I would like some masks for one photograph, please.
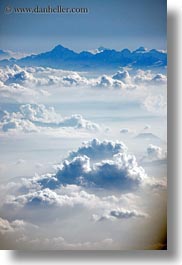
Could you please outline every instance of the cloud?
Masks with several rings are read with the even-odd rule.
[[[75,114],[70,117],[66,117],[60,122],[58,126],[63,127],[73,127],[77,129],[86,129],[86,130],[95,132],[100,130],[100,126],[97,124],[90,121],[86,120],[82,117],[83,116],[79,114]]]
[[[23,85],[13,83],[8,85],[4,85],[0,80],[0,92],[1,96],[0,101],[3,102],[5,101],[10,102],[10,101],[21,102],[26,101],[33,102],[35,98],[37,98],[38,95],[45,95],[44,90],[36,91],[38,90],[31,90],[33,89],[26,87],[28,86],[21,86]]]
[[[143,129],[144,130],[150,130],[151,128],[151,126],[147,124],[146,124]]]
[[[15,220],[11,222],[10,222],[7,220],[0,217],[0,234],[1,234],[5,235],[4,234],[16,232],[21,230],[24,229],[24,228],[26,224],[23,220]]]
[[[150,144],[147,149],[147,153],[148,157],[152,160],[155,160],[166,159],[167,153],[163,151],[161,147]]]
[[[131,82],[131,79],[128,71],[124,70],[125,71],[119,71],[111,77],[113,78],[111,79],[118,80],[119,80],[126,84]]]
[[[127,151],[127,148],[124,143],[117,141],[107,141],[109,140],[99,141],[99,140],[95,138],[90,141],[83,142],[82,146],[78,148],[79,149],[70,153],[69,158],[73,159],[75,157],[80,156],[84,156],[84,155],[90,158],[91,160],[108,159],[113,157],[113,155]]]
[[[40,176],[36,175],[35,177],[27,179],[22,179],[21,185],[14,184],[14,187],[10,189],[15,191],[16,185],[18,190],[19,195],[15,197],[11,195],[6,201],[7,205],[21,206],[26,205],[32,206],[41,205],[55,205],[60,206],[87,205],[87,207],[96,207],[96,205],[102,205],[102,206],[119,202],[117,198],[100,198],[93,194],[87,193],[89,192],[83,189],[95,189],[99,190],[102,189],[107,191],[111,190],[120,191],[120,193],[133,191],[143,187],[145,183],[149,184],[150,180],[142,167],[138,166],[135,156],[128,154],[125,146],[120,143],[107,141],[99,142],[94,139],[74,153],[72,160],[70,156],[61,163],[56,173],[47,174]],[[110,160],[102,160],[109,156],[109,149],[112,157]],[[94,157],[98,158],[100,162],[94,162]],[[87,152],[90,158],[83,154]],[[113,204],[113,207],[118,205]]]
[[[103,76],[99,77],[97,82],[94,82],[94,80],[92,80],[92,86],[97,87],[105,88],[117,90],[117,89],[126,90],[131,90],[136,89],[136,85],[133,83],[131,82],[130,77],[124,74],[126,72],[117,72],[115,75],[111,76],[105,75],[101,75]]]
[[[131,129],[127,128],[122,128],[120,131],[120,133],[125,135],[128,134],[132,134],[133,132]]]
[[[56,113],[53,107],[47,107],[42,104],[26,104],[20,106],[19,111],[10,113],[4,110],[2,117],[0,121],[0,127],[3,132],[14,131],[21,131],[25,133],[29,132],[38,132],[43,131],[47,128],[52,130],[62,128],[71,128],[80,130],[84,130],[90,132],[97,132],[100,130],[100,126],[95,123],[85,119],[79,114],[75,114],[69,117],[62,118],[61,115]]]
[[[167,80],[167,77],[165,75],[161,74],[156,74],[152,79],[151,81],[155,83],[164,84],[162,83],[166,84]]]
[[[163,96],[162,95],[159,95],[155,96],[150,96],[146,97],[146,98],[143,103],[144,108],[148,111],[153,113],[158,114],[166,115],[167,107],[167,103]]]
[[[157,164],[162,164],[167,163],[167,151],[165,151],[160,147],[156,145],[151,144],[149,145],[148,146],[146,152],[148,154],[144,155],[141,159],[141,163],[144,164],[146,164],[151,163],[156,165]]]
[[[132,210],[132,211],[124,209],[123,209],[117,208],[119,209],[114,209],[103,215],[99,216],[97,215],[93,215],[93,220],[96,221],[102,221],[111,220],[109,221],[121,220],[135,218],[146,218],[147,216],[147,214],[140,212],[136,210]]]
[[[107,250],[105,249],[109,250],[113,248],[114,241],[110,238],[106,238],[102,240],[98,241],[75,242],[74,243],[67,240],[62,236],[58,236],[56,237],[45,237],[43,241],[39,238],[36,238],[31,240],[27,242],[26,238],[22,237],[23,238],[20,238],[18,242],[25,244],[26,243],[27,244],[28,242],[28,249],[33,249],[33,250],[37,249],[37,246],[39,246],[39,249],[44,250]]]
[[[144,71],[144,70],[133,71],[132,69],[127,69],[121,70],[111,75],[107,73],[95,76],[89,75],[85,72],[67,71],[59,69],[52,69],[48,67],[21,67],[16,65],[4,67],[0,72],[0,83],[1,101],[4,102],[10,101],[23,102],[31,102],[33,103],[38,101],[45,102],[42,100],[49,100],[51,101],[57,99],[58,95],[64,96],[71,91],[71,93],[76,90],[82,93],[86,89],[90,94],[93,90],[101,91],[116,91],[115,93],[120,93],[124,97],[123,92],[127,94],[133,90],[137,93],[132,93],[132,97],[136,98],[139,93],[145,94],[157,85],[161,86],[166,85],[166,75],[159,73],[155,73],[149,70]]]
[[[53,107],[46,107],[42,104],[27,104],[25,105],[21,105],[20,108],[20,113],[21,113],[23,118],[29,120],[33,122],[37,122],[50,123],[52,122],[57,123],[60,121],[61,121],[61,116],[56,113]]]
[[[76,156],[71,160],[66,160],[59,166],[60,168],[56,174],[52,177],[48,176],[49,177],[44,176],[39,182],[43,187],[54,189],[62,185],[68,185],[72,184],[81,186],[86,187],[98,188],[111,189],[130,190],[138,187],[142,184],[146,177],[145,172],[143,168],[138,166],[135,156],[127,154],[124,150],[121,149],[121,153],[116,149],[118,153],[113,156],[111,160],[102,160],[99,162],[91,163],[89,157],[85,155]],[[88,152],[93,160],[95,150],[90,149],[86,148],[85,150],[83,149],[78,150],[78,153]],[[105,158],[108,154],[107,149],[100,152],[99,156],[102,154]],[[117,148],[120,149],[123,145],[118,144]],[[98,148],[103,145],[99,144]],[[111,144],[111,152],[113,152]],[[98,153],[96,149],[96,156]]]
[[[36,207],[51,208],[56,207],[67,207],[65,208],[72,207],[82,207],[90,209],[93,209],[101,207],[101,203],[102,201],[99,197],[94,194],[92,194],[80,189],[78,186],[73,185],[69,185],[66,187],[62,187],[60,191],[56,190],[54,191],[48,188],[40,189],[35,191],[31,191],[31,189],[28,193],[21,195],[17,196],[16,198],[12,196],[6,201],[6,205],[10,205],[14,207],[21,207],[21,208],[25,206],[29,208],[31,207],[35,208]],[[102,206],[107,206],[108,205],[105,199]]]
[[[14,84],[25,85],[32,88],[36,86],[38,87],[43,86],[51,86],[58,85],[62,87],[74,86],[89,87],[105,87],[127,89],[135,88],[139,84],[145,84],[149,85],[158,84],[166,84],[167,80],[166,75],[159,73],[155,73],[150,70],[139,70],[135,73],[132,72],[125,69],[121,71],[121,70],[112,75],[105,74],[101,76],[94,77],[94,78],[79,72],[73,71],[67,71],[59,69],[54,69],[47,67],[22,67],[15,65],[9,66],[0,71],[0,81],[7,85]]]
[[[13,74],[10,74],[8,78],[5,82],[5,85],[8,85],[13,83],[17,83],[19,84],[24,83],[28,80],[31,81],[29,80],[33,80],[33,78],[32,74],[28,73],[28,72],[24,70],[17,73]]]
[[[6,132],[10,130],[11,130],[21,131],[25,133],[29,132],[27,133],[34,132],[38,132],[38,130],[36,126],[31,122],[27,120],[23,120],[14,118],[14,119],[9,120],[5,120],[2,124],[1,122],[1,128],[3,132]]]
[[[158,84],[163,85],[167,84],[167,79],[166,75],[164,75],[160,73],[155,74],[155,73],[150,70],[145,70],[147,71],[142,70],[138,70],[134,76],[133,77],[133,81],[137,84],[155,85]]]
[[[29,193],[19,197],[22,202],[32,201],[31,198],[36,198],[33,202],[37,203],[42,202],[50,204],[61,204],[61,202],[64,198],[65,194],[60,194],[57,190],[63,191],[65,187],[74,186],[84,189],[102,189],[107,191],[110,190],[124,192],[134,191],[144,187],[146,184],[149,185],[158,184],[152,178],[147,176],[144,169],[140,166],[138,164],[135,156],[127,153],[127,148],[118,142],[114,143],[109,141],[98,142],[94,139],[88,143],[69,155],[67,159],[63,160],[57,167],[58,168],[56,173],[46,174],[22,181],[22,185],[21,190]],[[156,147],[150,146],[150,149],[154,149],[158,150]],[[159,155],[156,150],[155,155]],[[67,198],[68,202],[69,198]]]

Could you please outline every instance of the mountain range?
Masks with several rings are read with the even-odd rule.
[[[120,51],[117,51],[113,49],[107,49],[102,47],[97,50],[98,52],[94,53],[87,51],[83,51],[79,53],[64,47],[62,45],[58,45],[50,51],[34,55],[35,54],[18,59],[12,58],[8,59],[0,60],[0,65],[3,66],[16,64],[22,66],[39,66],[55,68],[59,68],[73,70],[90,70],[102,68],[110,68],[108,69],[123,67],[127,66],[134,68],[150,68],[165,67],[167,64],[167,53],[165,52],[154,49],[148,51],[143,46],[134,51],[130,51],[129,49],[124,49]]]

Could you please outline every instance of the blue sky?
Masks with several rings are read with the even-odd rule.
[[[15,0],[6,1],[2,0],[0,4],[0,48],[23,52],[37,52],[49,50],[59,43],[76,51],[92,49],[102,46],[119,50],[126,47],[132,49],[142,46],[149,48],[166,49],[166,0],[106,0],[102,1],[94,0],[64,0],[60,1],[34,0],[29,1]],[[46,14],[4,14],[4,9],[7,4],[13,7],[34,7],[38,5],[43,8],[49,5],[54,7],[58,5],[65,7],[85,7],[89,8],[89,14]]]

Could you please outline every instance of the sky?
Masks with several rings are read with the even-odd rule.
[[[51,49],[58,44],[60,44],[76,51],[95,49],[100,46],[120,50],[124,48],[135,49],[141,46],[151,49],[153,48],[160,49],[166,49],[166,4],[167,0],[106,0],[102,1],[94,0],[64,0],[60,1],[36,0],[32,0],[27,2],[20,0],[2,0],[0,3],[0,49],[7,50],[11,50],[19,52],[37,52],[46,51]],[[89,9],[89,14],[14,14],[16,13],[6,14],[4,10],[7,4],[13,8],[18,7],[36,7],[38,4],[41,8],[50,5],[53,7],[60,5],[63,7],[85,7]]]

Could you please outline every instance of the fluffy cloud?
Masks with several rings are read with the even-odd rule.
[[[149,158],[153,160],[153,159],[155,160],[162,159],[166,158],[167,155],[166,152],[163,151],[162,148],[159,147],[154,145],[150,144],[147,149],[147,153]]]
[[[24,228],[26,224],[23,220],[15,220],[11,222],[8,221],[8,220],[1,218],[0,219],[0,234],[4,234],[16,232],[21,230],[24,229]]]
[[[139,187],[145,181],[146,175],[144,169],[138,165],[135,156],[127,154],[125,147],[118,143],[115,145],[110,145],[110,155],[108,149],[109,142],[98,143],[97,148],[92,148],[92,145],[94,145],[95,140],[89,143],[91,148],[86,147],[80,149],[76,152],[71,153],[71,157],[75,157],[71,160],[66,160],[58,167],[60,168],[56,174],[50,177],[50,175],[44,176],[38,180],[39,184],[43,187],[55,189],[62,185],[76,185],[86,187],[110,189],[130,190]],[[108,160],[101,160],[101,157],[99,162],[91,162],[89,158],[98,160],[101,155],[105,158],[108,156],[112,156],[112,159]],[[100,147],[104,147],[99,154],[98,150]],[[82,155],[77,156],[80,152]],[[87,153],[88,156],[82,154]]]
[[[63,187],[59,190],[54,190],[54,191],[48,188],[41,189],[32,191],[30,190],[28,193],[20,195],[15,198],[14,196],[9,197],[6,201],[6,205],[11,205],[11,206],[20,208],[25,206],[30,207],[44,207],[42,208],[49,207],[67,207],[65,208],[72,207],[82,207],[90,209],[95,209],[101,207],[105,207],[109,206],[109,203],[106,198],[103,200],[94,194],[92,194],[80,189],[78,186],[73,185],[69,185],[65,187]]]
[[[38,132],[38,130],[36,126],[31,122],[27,120],[13,119],[9,120],[5,120],[1,125],[1,128],[3,132],[8,132],[6,131],[12,130],[21,131],[25,133],[34,132]]]
[[[146,97],[146,98],[143,103],[144,108],[148,110],[147,111],[157,114],[161,114],[165,115],[167,110],[167,103],[163,96],[161,95],[157,95],[159,96],[150,96]]]
[[[147,163],[166,163],[167,161],[167,151],[164,151],[161,147],[151,144],[147,147],[147,155],[144,156],[141,161]]]
[[[95,87],[99,87],[113,89],[130,90],[136,89],[136,85],[133,83],[132,82],[128,73],[128,76],[122,72],[117,72],[116,74],[112,76],[104,75],[100,77],[99,78],[97,82],[92,81],[92,85]]]
[[[113,157],[113,155],[127,151],[127,148],[124,143],[117,141],[110,141],[106,140],[102,141],[102,142],[97,139],[92,139],[94,140],[88,141],[83,143],[81,147],[79,147],[77,151],[75,151],[71,152],[69,157],[72,159],[73,158],[79,156],[84,156],[84,155],[88,157],[92,160],[105,159],[109,159]]]
[[[108,228],[111,232],[112,238],[117,241],[117,235],[118,231],[124,223],[132,226],[151,218],[151,213],[144,202],[145,194],[152,196],[166,187],[166,183],[161,181],[155,180],[147,176],[143,168],[138,165],[135,156],[128,153],[126,146],[120,142],[106,141],[100,141],[93,139],[92,141],[86,142],[76,151],[72,153],[67,158],[61,162],[56,172],[39,176],[38,174],[31,178],[24,178],[14,183],[10,182],[1,189],[1,200],[0,204],[1,214],[3,218],[0,222],[0,233],[14,243],[13,247],[25,248],[29,249],[39,245],[39,239],[35,238],[40,237],[43,243],[41,249],[94,249],[115,247],[113,240],[105,239],[111,237],[107,234]],[[104,226],[101,234],[98,232],[98,237],[93,237],[88,233],[84,233],[89,227],[90,231],[100,231],[100,226]],[[72,236],[75,224],[78,228],[77,232],[81,231],[82,235],[78,239],[79,244],[74,239],[75,234]],[[41,228],[35,230],[33,224]],[[13,240],[11,239],[10,234],[13,234]],[[117,221],[117,228],[114,226]],[[99,160],[95,162],[95,157]],[[80,219],[82,222],[79,227]],[[17,216],[20,221],[16,220]]]
[[[33,78],[32,74],[29,73],[25,71],[21,71],[19,72],[14,74],[10,74],[5,82],[5,85],[10,85],[8,84],[16,83],[20,84],[22,83],[26,83],[26,81],[34,80],[33,79]]]
[[[86,129],[86,130],[95,132],[100,130],[100,126],[99,125],[88,120],[86,120],[82,117],[83,116],[79,114],[75,114],[70,117],[66,117],[60,122],[58,126],[61,127],[73,127],[77,129]]]
[[[165,84],[167,83],[167,79],[166,75],[165,75],[158,73],[156,74],[154,73],[150,70],[145,71],[143,70],[138,70],[135,75],[134,74],[133,81],[137,84],[146,84],[146,85]]]
[[[106,141],[100,142],[94,139],[81,148],[76,152],[72,154],[73,159],[65,160],[60,164],[56,174],[47,174],[40,176],[36,176],[31,179],[22,179],[21,190],[19,185],[17,189],[24,193],[19,195],[16,199],[10,196],[6,202],[15,205],[35,205],[39,204],[54,205],[69,205],[78,204],[99,205],[100,200],[96,195],[87,193],[83,189],[98,189],[126,191],[130,191],[138,188],[145,184],[148,178],[143,168],[138,165],[135,156],[127,154],[127,149],[123,144]],[[109,156],[113,158],[109,160],[102,160]],[[99,162],[92,162],[90,160],[94,161],[95,158],[99,159]],[[84,155],[85,152],[88,156]]]
[[[119,80],[125,83],[126,83],[126,84],[131,82],[131,78],[129,72],[125,70],[123,71],[119,71],[111,77],[113,78],[111,79],[118,80]]]
[[[144,130],[150,130],[151,128],[152,127],[148,124],[147,123],[143,129]]]
[[[143,218],[147,217],[147,214],[140,212],[136,210],[132,210],[132,211],[120,208],[116,209],[114,209],[105,214],[100,216],[96,215],[93,215],[93,219],[96,221],[104,221],[108,220],[112,221],[125,219],[136,218]]]
[[[166,76],[160,73],[156,74],[149,70],[145,71],[143,70],[139,70],[135,73],[130,72],[126,70],[119,71],[112,75],[104,75],[96,77],[92,77],[84,76],[84,73],[82,73],[71,71],[64,71],[64,70],[39,67],[26,67],[22,68],[19,66],[15,65],[10,67],[7,67],[0,71],[0,81],[4,87],[19,85],[25,88],[31,88],[33,93],[40,93],[41,91],[40,87],[48,87],[45,89],[49,89],[50,85],[52,87],[56,86],[63,87],[94,87],[98,87],[114,89],[124,89],[128,90],[135,89],[139,85],[145,85],[166,84]]]
[[[46,107],[42,104],[27,104],[25,105],[21,105],[20,108],[20,113],[22,114],[22,118],[35,122],[52,123],[50,122],[58,123],[60,120],[61,122],[61,116],[56,113],[53,107]]]
[[[62,116],[56,113],[53,107],[46,107],[41,104],[28,104],[24,105],[21,105],[18,112],[14,112],[10,113],[5,110],[0,121],[0,127],[3,132],[12,131],[12,130],[16,131],[29,132],[38,132],[41,130],[43,131],[46,127],[54,129],[55,128],[63,128],[67,127],[77,129],[82,129],[91,132],[96,132],[100,130],[99,125],[83,118],[81,115],[75,114],[69,117],[62,118]]]
[[[134,133],[131,129],[127,128],[122,128],[120,131],[120,133],[126,135],[126,134],[130,134]]]

